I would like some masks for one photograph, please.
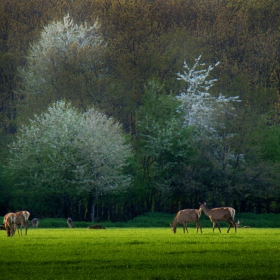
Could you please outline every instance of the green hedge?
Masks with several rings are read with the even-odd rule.
[[[79,228],[85,228],[89,226],[89,225],[100,224],[106,227],[165,227],[169,227],[169,223],[171,223],[176,215],[176,213],[172,214],[167,214],[155,212],[149,212],[137,217],[127,222],[118,222],[114,223],[107,221],[102,221],[95,223],[88,222],[82,221],[73,221],[74,227]],[[241,226],[247,226],[259,228],[276,228],[280,227],[280,214],[265,214],[243,213],[237,213],[235,219],[237,223],[238,220],[242,221]],[[66,220],[61,218],[57,219],[46,218],[40,220],[39,225],[40,228],[63,228],[68,227]],[[209,219],[203,213],[200,220],[202,227],[212,227],[212,224]],[[187,227],[195,227],[195,223],[190,223]],[[228,224],[221,222],[221,226],[225,227]],[[0,219],[4,220],[2,216]]]

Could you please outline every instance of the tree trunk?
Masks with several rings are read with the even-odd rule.
[[[95,215],[98,215],[98,211],[97,210],[95,214],[95,207],[97,207],[98,199],[98,193],[97,195],[96,193],[95,198],[91,206],[91,219],[93,223],[95,220]]]
[[[91,221],[94,222],[95,216],[95,203],[93,202],[91,206]]]

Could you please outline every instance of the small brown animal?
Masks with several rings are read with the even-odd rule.
[[[199,222],[199,220],[201,215],[201,211],[196,209],[186,209],[184,210],[180,210],[177,214],[173,221],[170,225],[172,229],[174,234],[176,233],[176,229],[179,222],[180,223],[183,225],[183,230],[185,234],[185,230],[186,230],[188,234],[187,224],[189,222],[195,222],[196,224],[197,232],[198,234],[198,228],[202,234],[202,228]]]
[[[16,215],[13,213],[9,213],[4,216],[4,225],[7,233],[7,237],[11,237],[15,234],[14,233],[16,225]]]
[[[107,228],[101,225],[91,225],[87,228],[90,229],[105,229]]]
[[[31,220],[31,223],[32,227],[38,228],[39,223],[39,219],[35,218]]]
[[[69,228],[74,228],[72,219],[69,217],[68,216],[67,223]]]
[[[236,227],[239,228],[250,228],[250,226],[241,226],[241,223],[243,223],[243,219],[242,221],[237,220],[239,221],[236,223]]]

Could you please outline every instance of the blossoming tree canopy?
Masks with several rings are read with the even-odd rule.
[[[214,66],[210,65],[207,69],[204,69],[205,63],[200,63],[201,55],[195,60],[195,64],[191,68],[185,61],[183,67],[185,70],[181,73],[177,73],[178,79],[187,82],[187,89],[176,97],[181,101],[181,108],[185,113],[185,126],[194,126],[197,130],[210,133],[211,134],[216,132],[215,123],[217,120],[217,115],[223,114],[227,110],[233,110],[232,102],[240,101],[238,96],[232,97],[226,97],[221,94],[216,98],[209,93],[210,89],[218,79],[212,79],[208,80],[210,73],[215,67],[219,65],[218,61]]]

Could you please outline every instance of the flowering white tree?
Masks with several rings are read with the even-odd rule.
[[[105,116],[94,109],[90,109],[86,113],[82,114],[63,101],[59,101],[48,108],[47,112],[39,116],[35,116],[34,120],[28,125],[24,125],[19,131],[16,140],[10,146],[11,155],[8,161],[7,170],[14,177],[16,184],[20,187],[27,187],[58,199],[65,194],[78,192],[83,191],[89,192],[96,195],[126,187],[129,181],[127,176],[122,175],[122,168],[127,165],[127,160],[131,155],[130,145],[126,143],[121,126],[112,119]]]
[[[44,27],[39,40],[31,44],[26,59],[26,66],[18,71],[21,78],[22,94],[45,94],[46,102],[53,102],[65,98],[73,100],[77,99],[79,105],[83,102],[87,104],[82,104],[84,108],[88,105],[83,95],[89,95],[93,93],[95,88],[93,85],[101,77],[102,61],[102,55],[105,45],[102,38],[100,30],[100,26],[97,20],[91,27],[86,23],[81,25],[75,24],[68,14],[64,17],[63,22],[54,22]]]
[[[181,101],[181,108],[185,113],[185,125],[194,127],[205,136],[205,132],[209,136],[216,133],[216,125],[222,114],[231,113],[234,109],[231,103],[240,101],[238,96],[232,97],[226,97],[221,94],[217,97],[211,96],[209,90],[218,79],[208,79],[211,71],[217,66],[219,65],[219,61],[215,66],[210,65],[207,69],[204,69],[205,63],[200,63],[201,54],[196,60],[192,68],[184,61],[184,69],[183,73],[178,73],[178,80],[184,80],[187,84],[186,92],[183,92],[176,97]]]
[[[184,125],[187,126],[192,126],[197,132],[197,140],[203,140],[206,146],[204,155],[208,154],[211,161],[216,168],[225,171],[226,169],[231,168],[238,162],[240,163],[244,161],[244,158],[242,154],[233,153],[230,141],[234,135],[234,133],[227,125],[227,120],[235,118],[235,109],[233,105],[234,102],[240,102],[239,97],[238,96],[230,97],[226,97],[220,93],[218,97],[212,96],[209,92],[210,89],[218,79],[209,79],[210,74],[214,67],[218,66],[219,62],[213,66],[211,65],[205,70],[205,64],[200,62],[201,58],[201,54],[195,61],[195,62],[192,68],[184,61],[184,69],[183,73],[178,73],[178,80],[184,80],[187,84],[186,91],[181,93],[177,98],[181,101],[181,108],[185,114]]]

